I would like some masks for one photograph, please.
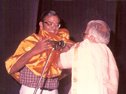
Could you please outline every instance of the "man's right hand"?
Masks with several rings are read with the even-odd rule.
[[[40,41],[36,43],[36,45],[32,48],[32,52],[33,50],[34,54],[38,54],[44,51],[45,50],[50,49],[48,48],[52,48],[50,42],[49,44],[48,39],[41,39]]]

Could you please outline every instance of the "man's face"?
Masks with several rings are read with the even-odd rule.
[[[59,18],[56,16],[46,16],[43,23],[43,29],[49,32],[57,34],[58,30],[60,26],[59,22]]]

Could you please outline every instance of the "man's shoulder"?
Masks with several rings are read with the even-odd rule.
[[[39,37],[36,33],[32,33],[32,34],[25,38],[24,41],[33,40],[31,41],[35,40],[38,40],[39,38]]]

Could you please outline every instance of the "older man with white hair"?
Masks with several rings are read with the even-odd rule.
[[[118,88],[119,73],[118,70],[115,59],[111,51],[107,46],[108,42],[109,44],[110,34],[110,29],[108,25],[104,21],[100,20],[92,20],[88,22],[86,30],[84,30],[84,34],[83,41],[75,44],[71,49],[66,52],[65,52],[60,55],[59,66],[62,68],[72,68],[72,87],[69,93],[70,94],[117,94]]]

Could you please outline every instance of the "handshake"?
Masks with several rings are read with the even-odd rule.
[[[49,40],[49,44],[50,42],[52,46],[55,50],[60,50],[62,49],[67,45],[63,42],[65,41],[60,40],[62,41],[59,41]]]

